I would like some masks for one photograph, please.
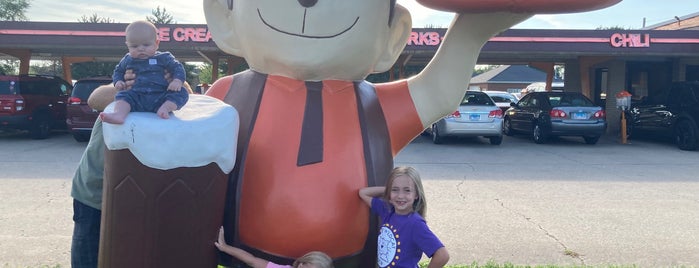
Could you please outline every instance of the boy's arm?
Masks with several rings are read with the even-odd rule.
[[[430,268],[439,268],[444,267],[447,263],[450,257],[446,247],[442,247],[436,251],[433,255],[427,267]]]
[[[359,196],[367,205],[371,206],[371,202],[373,197],[377,197],[381,196],[384,192],[386,187],[382,186],[376,186],[374,187],[369,187],[363,188],[359,190]]]
[[[229,246],[225,240],[223,227],[220,228],[218,240],[215,245],[219,250],[224,252],[236,258],[250,266],[254,268],[264,268],[268,265],[268,261],[258,258],[248,252],[236,247]]]

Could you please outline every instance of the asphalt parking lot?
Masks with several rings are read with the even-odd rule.
[[[552,264],[563,265],[634,265],[641,267],[699,266],[699,152],[680,151],[669,142],[657,142],[652,139],[630,140],[629,144],[621,144],[616,137],[604,136],[597,145],[587,145],[579,138],[561,138],[539,146],[524,136],[506,137],[500,146],[490,145],[486,139],[470,139],[450,140],[441,145],[435,145],[426,137],[418,137],[395,158],[396,165],[412,165],[422,173],[428,202],[427,222],[444,242],[451,254],[450,264],[485,263],[489,261],[522,265]],[[72,231],[72,201],[69,196],[71,177],[86,143],[76,143],[68,133],[58,133],[46,140],[33,140],[20,134],[0,132],[0,267],[69,267],[70,236]]]

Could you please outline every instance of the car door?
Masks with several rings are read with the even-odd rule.
[[[511,127],[518,131],[530,131],[532,128],[532,122],[534,118],[534,113],[537,109],[537,103],[540,102],[536,97],[536,94],[528,94],[523,97],[514,108],[511,112],[508,112],[511,121]]]
[[[663,134],[666,122],[671,118],[672,114],[666,105],[668,96],[669,90],[665,90],[652,97],[645,103],[632,108],[631,113],[633,117],[632,122],[635,129],[645,132],[659,132]]]
[[[56,80],[51,80],[46,84],[48,84],[47,89],[49,97],[49,106],[51,107],[52,119],[55,123],[60,124],[64,124],[67,112],[67,103],[68,95],[72,87],[64,81]]]

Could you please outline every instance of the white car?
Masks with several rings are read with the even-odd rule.
[[[482,136],[488,138],[492,145],[501,145],[503,137],[502,130],[503,112],[487,94],[477,91],[467,91],[458,109],[452,114],[441,119],[432,125],[428,130],[435,144],[439,144],[443,142],[444,137],[467,137]]]
[[[512,103],[517,103],[519,99],[518,97],[511,93],[500,91],[484,91],[487,95],[491,97],[497,106],[504,112],[508,109],[510,108]]]

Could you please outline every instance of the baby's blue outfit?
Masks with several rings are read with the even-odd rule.
[[[127,70],[131,69],[136,75],[136,79],[131,89],[119,91],[116,95],[115,100],[124,100],[130,104],[132,112],[156,112],[163,103],[167,100],[174,102],[179,110],[188,100],[189,94],[184,87],[179,91],[168,91],[167,89],[169,82],[164,78],[165,70],[168,70],[173,79],[179,79],[184,82],[186,77],[184,67],[170,52],[158,52],[155,55],[147,59],[140,59],[132,58],[128,53],[124,56],[116,67],[113,76],[113,82],[124,81],[124,75]]]

